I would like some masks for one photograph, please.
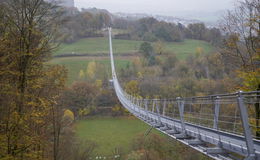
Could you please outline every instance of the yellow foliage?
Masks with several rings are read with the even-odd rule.
[[[116,104],[118,105],[115,105],[112,109],[113,112],[117,112],[120,111],[121,108],[120,105]]]
[[[97,65],[95,61],[93,61],[89,63],[87,67],[87,72],[86,73],[89,78],[93,79],[95,76],[97,69]]]
[[[74,121],[74,114],[71,110],[67,109],[64,111],[64,116],[63,117],[70,120],[71,122]]]
[[[260,68],[259,68],[254,71],[247,72],[239,71],[238,72],[238,76],[243,79],[243,87],[240,88],[244,91],[248,91],[257,90],[259,86],[260,82]]]
[[[260,132],[260,128],[256,127],[257,121],[257,119],[249,119],[249,123],[252,127],[252,130],[255,132]]]
[[[162,41],[157,41],[154,45],[155,52],[158,54],[163,54],[165,52],[164,47],[165,49],[164,43],[163,45]]]
[[[81,79],[85,77],[85,74],[83,70],[80,70],[79,74],[79,78],[81,78]]]
[[[125,88],[126,92],[127,92],[132,95],[135,96],[139,95],[139,91],[138,82],[135,80],[133,80],[129,82],[125,85]]]
[[[204,49],[201,47],[197,47],[196,50],[196,57],[200,57],[204,52]]]
[[[140,72],[137,73],[138,79],[143,79],[143,74]]]
[[[135,67],[140,68],[142,67],[142,59],[140,57],[136,57],[133,59],[133,63]]]
[[[95,84],[98,88],[102,88],[103,83],[102,80],[97,80],[96,79]]]
[[[90,113],[90,109],[88,108],[83,108],[85,109],[80,109],[79,111],[79,115],[80,117],[88,115]]]

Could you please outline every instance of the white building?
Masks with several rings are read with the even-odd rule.
[[[51,3],[54,3],[61,6],[70,8],[73,7],[74,7],[74,0],[44,0]]]

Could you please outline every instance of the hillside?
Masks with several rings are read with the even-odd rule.
[[[82,39],[74,43],[68,44],[61,44],[60,46],[54,54],[55,56],[60,55],[76,54],[91,55],[108,55],[109,48],[108,47],[108,39],[104,37],[99,37],[101,38],[88,38]],[[214,47],[212,46],[207,42],[199,40],[193,40],[187,39],[183,42],[167,42],[163,43],[167,52],[174,53],[181,59],[185,59],[189,54],[192,54],[196,53],[196,49],[199,48],[203,48],[203,49],[205,53],[209,53],[213,51]],[[136,53],[139,51],[140,46],[143,41],[125,40],[114,39],[113,41],[113,45],[114,53],[120,55],[118,54],[122,55]]]

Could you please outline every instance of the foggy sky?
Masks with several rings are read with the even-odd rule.
[[[216,11],[229,9],[232,8],[233,4],[234,4],[234,0],[75,0],[75,3],[76,7],[81,8],[87,8],[94,7],[99,8],[106,9],[111,12],[118,12],[137,13],[160,14],[167,15],[171,15],[175,13],[182,12],[196,11],[197,12],[212,12]]]

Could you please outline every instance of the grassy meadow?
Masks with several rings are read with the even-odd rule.
[[[109,49],[109,45],[108,38],[104,37],[99,37],[101,38],[88,38],[82,39],[74,43],[70,44],[61,44],[57,50],[53,55],[69,54],[73,53],[78,54],[95,55],[99,54],[108,55]],[[164,42],[163,44],[165,48],[166,51],[176,54],[178,58],[183,59],[185,59],[189,54],[193,54],[196,53],[196,49],[198,48],[202,48],[205,53],[213,52],[214,48],[214,47],[208,43],[204,41],[187,39],[183,42]],[[122,54],[137,53],[139,50],[140,46],[143,42],[144,41],[124,40],[114,39],[113,42],[113,49],[115,54]]]
[[[113,155],[115,148],[119,148],[124,155],[130,152],[133,139],[138,135],[143,134],[151,127],[139,120],[132,117],[115,117],[117,118],[109,117],[93,117],[88,119],[77,122],[75,127],[76,131],[76,135],[80,138],[81,141],[88,140],[94,141],[98,145],[94,154],[104,156]],[[151,133],[161,134],[157,130],[153,129]]]
[[[101,37],[97,38],[88,38],[82,39],[74,43],[70,44],[61,44],[58,49],[55,53],[54,55],[67,54],[75,53],[80,54],[86,54],[90,55],[99,54],[107,54],[108,56],[109,50],[109,42],[107,37]],[[113,49],[115,54],[132,53],[134,53],[138,51],[141,43],[143,42],[141,41],[123,40],[119,40],[115,39],[114,41],[113,39]]]
[[[198,48],[202,48],[204,53],[209,53],[213,51],[214,51],[214,47],[207,42],[199,40],[195,40],[187,39],[183,41],[185,42],[165,42],[164,45],[166,51],[175,53],[179,59],[184,59],[190,55],[196,53],[196,49]]]

